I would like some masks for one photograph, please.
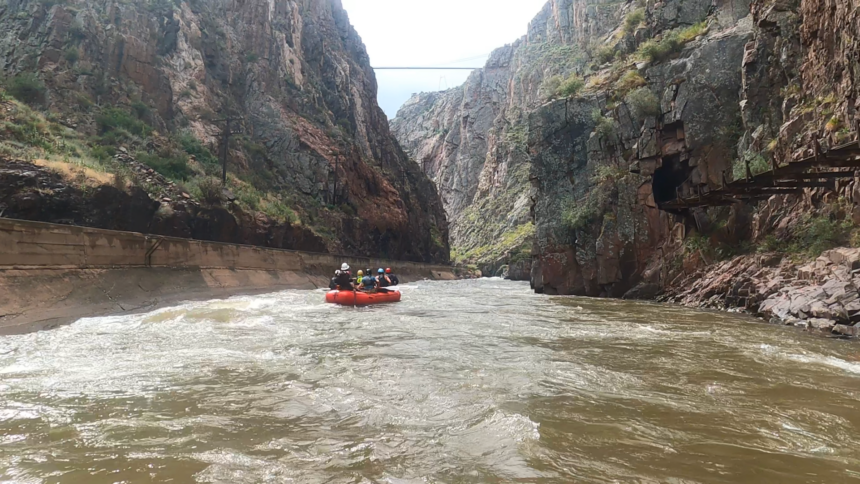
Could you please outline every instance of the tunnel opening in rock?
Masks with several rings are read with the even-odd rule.
[[[689,177],[691,172],[688,160],[681,160],[680,155],[673,155],[663,159],[661,167],[655,170],[653,177],[652,183],[654,198],[657,204],[674,200],[679,197],[677,189],[685,183]]]

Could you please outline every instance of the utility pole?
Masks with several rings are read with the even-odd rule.
[[[227,180],[227,161],[229,149],[229,142],[232,135],[235,134],[231,129],[231,125],[233,121],[241,120],[241,118],[228,116],[222,120],[226,123],[222,134],[221,159],[222,169],[222,185],[226,188]]]

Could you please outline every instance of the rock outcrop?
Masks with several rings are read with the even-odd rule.
[[[288,0],[237,2],[230,0],[172,2],[159,0],[148,2],[84,1],[46,2],[24,0],[0,3],[0,65],[6,77],[35,72],[48,88],[40,104],[66,125],[94,135],[104,135],[104,122],[98,119],[110,107],[135,114],[160,133],[188,132],[210,147],[219,147],[225,117],[233,118],[233,130],[238,132],[229,147],[230,175],[250,191],[270,195],[299,214],[303,223],[324,242],[319,249],[424,261],[448,261],[447,224],[441,202],[431,182],[407,156],[389,131],[387,118],[376,103],[377,84],[364,47],[339,0]],[[123,141],[130,151],[151,149],[132,135]]]
[[[840,248],[825,252],[814,261],[801,266],[784,259],[780,253],[769,253],[737,257],[695,273],[676,286],[678,288],[667,300],[693,306],[714,307],[725,309],[740,309],[757,314],[775,323],[798,326],[810,330],[860,337],[860,268],[860,249]]]
[[[533,153],[531,179],[533,183],[537,229],[534,254],[533,281],[536,290],[556,294],[620,297],[639,283],[660,284],[661,270],[656,267],[673,233],[683,227],[684,219],[658,209],[658,204],[706,186],[722,184],[723,174],[732,167],[733,147],[725,131],[740,124],[738,97],[743,85],[740,64],[736,64],[753,32],[749,18],[712,16],[707,32],[690,41],[673,59],[651,65],[626,65],[621,79],[608,68],[594,76],[617,79],[614,84],[573,99],[556,100],[531,113],[529,146]],[[624,76],[639,80],[640,98],[620,92]],[[659,25],[683,28],[683,24],[670,23],[653,10],[649,28],[657,30]],[[690,18],[707,18],[710,6],[702,3],[697,14],[686,11]],[[654,106],[641,106],[650,98]]]

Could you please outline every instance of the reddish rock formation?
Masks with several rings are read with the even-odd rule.
[[[391,136],[386,117],[376,103],[377,84],[364,47],[338,0],[212,1],[93,2],[74,0],[59,3],[25,0],[0,4],[0,59],[5,76],[35,71],[48,87],[45,106],[66,124],[96,135],[95,117],[109,106],[142,111],[141,118],[163,134],[188,131],[208,145],[216,148],[227,113],[238,119],[233,126],[240,134],[230,147],[230,170],[259,191],[275,195],[305,217],[303,221],[325,241],[319,249],[405,259],[448,261],[446,216],[434,187]],[[257,216],[235,214],[243,233],[254,234],[263,229],[252,222]],[[129,151],[150,150],[145,140],[127,140]]]
[[[799,267],[776,253],[741,256],[696,272],[678,282],[667,300],[688,305],[729,309],[741,309],[761,316],[775,323],[798,326],[811,330],[858,336],[860,328],[860,283],[860,249],[839,248],[826,252],[812,262]]]

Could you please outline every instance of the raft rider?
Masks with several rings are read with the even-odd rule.
[[[392,285],[392,282],[383,269],[379,268],[377,272],[378,273],[377,277],[378,287],[380,288],[384,288]]]
[[[371,292],[376,288],[377,284],[377,280],[368,273],[362,280],[361,278],[361,283],[359,289]],[[358,272],[361,274],[361,271]]]
[[[343,263],[341,269],[336,275],[334,282],[338,290],[350,291],[354,290],[354,288],[351,279],[350,268],[347,263]]]
[[[395,286],[399,285],[399,281],[398,277],[394,274],[393,274],[391,269],[386,267],[385,272],[387,277],[388,277],[391,286]]]

